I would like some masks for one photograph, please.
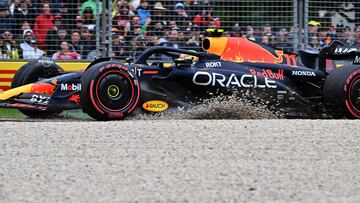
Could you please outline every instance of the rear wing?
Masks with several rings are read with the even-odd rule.
[[[360,49],[353,45],[349,46],[340,41],[335,40],[328,45],[321,49],[319,53],[319,69],[325,71],[326,71],[326,61],[327,59],[338,60],[353,60],[353,64],[360,64]]]

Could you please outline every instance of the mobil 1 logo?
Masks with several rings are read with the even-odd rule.
[[[353,63],[355,65],[360,65],[360,55],[356,55],[354,60]]]

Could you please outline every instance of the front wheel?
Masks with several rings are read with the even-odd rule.
[[[49,78],[59,75],[60,73],[65,71],[61,68],[61,67],[54,63],[47,65],[38,61],[33,61],[28,63],[23,66],[18,70],[17,71],[14,76],[11,84],[11,88],[15,88],[24,85],[36,82],[42,79]],[[49,112],[49,111],[27,110],[23,109],[19,109],[19,111],[23,113],[25,115],[31,118],[49,118],[54,117],[61,113],[62,111],[61,110]]]
[[[344,66],[334,70],[330,74],[326,79],[324,86],[323,93],[324,103],[328,113],[335,118],[344,118],[342,117],[351,118],[360,118],[360,67],[352,66]]]
[[[133,71],[120,63],[112,61],[107,61],[96,64],[85,71],[81,79],[81,83],[83,88],[81,94],[81,104],[83,111],[96,120],[117,120],[122,119],[131,113],[136,107],[139,101],[140,93],[140,85]]]

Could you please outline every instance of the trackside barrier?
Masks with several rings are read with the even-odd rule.
[[[19,62],[9,61],[2,61],[0,64],[0,92],[7,90],[10,88],[12,80],[16,71],[21,67],[27,63],[26,61]],[[82,71],[91,63],[89,62],[57,62],[57,64],[65,70],[70,72],[73,71]]]

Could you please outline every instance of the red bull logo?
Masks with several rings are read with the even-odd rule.
[[[270,69],[265,69],[259,72],[254,69],[250,69],[250,73],[253,75],[266,78],[281,80],[284,80],[284,70],[280,70],[280,68],[277,73],[275,73]]]
[[[206,38],[204,41],[203,49],[207,51],[207,52],[211,54],[215,54],[221,56],[221,59],[239,62],[254,62],[275,63],[283,63],[284,61],[283,55],[284,55],[282,50],[278,50],[271,48],[266,48],[245,38],[229,37],[221,37],[219,38]]]

